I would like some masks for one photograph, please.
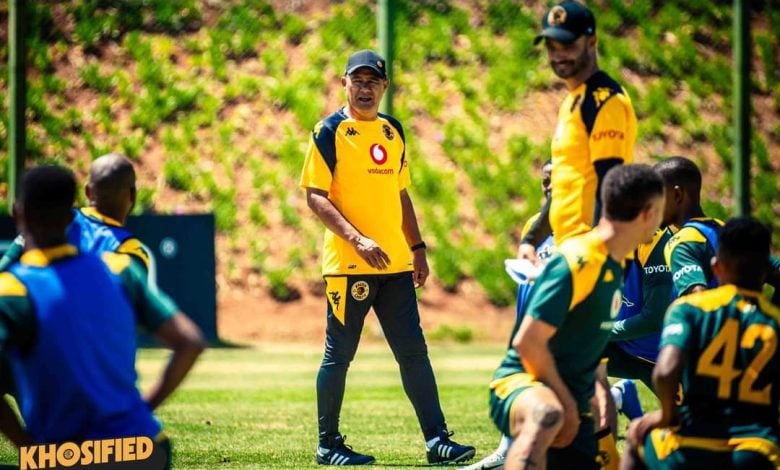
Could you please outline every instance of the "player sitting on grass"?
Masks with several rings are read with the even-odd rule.
[[[165,453],[161,460],[170,462],[170,446],[152,412],[180,385],[204,347],[200,331],[164,294],[149,289],[146,276],[127,255],[79,253],[77,248],[67,243],[66,228],[71,221],[76,184],[72,174],[62,167],[47,166],[32,169],[24,176],[21,195],[12,208],[17,227],[25,240],[25,250],[19,261],[10,266],[8,272],[0,273],[0,352],[8,353],[18,391],[19,407],[26,427],[22,428],[5,400],[0,400],[0,430],[17,446],[145,436],[155,441]],[[136,322],[142,325],[174,351],[165,370],[147,395],[143,399],[136,387]]]
[[[778,413],[780,369],[780,352],[777,348],[780,331],[780,311],[759,293],[766,277],[770,240],[769,230],[755,219],[744,217],[730,220],[721,231],[716,257],[711,266],[722,287],[682,297],[670,307],[665,320],[659,357],[653,375],[655,390],[661,402],[661,409],[647,414],[631,423],[622,468],[701,468],[774,469],[780,464]],[[679,382],[686,391],[681,407],[674,406]]]
[[[611,327],[620,305],[620,286],[622,279],[622,261],[639,243],[650,241],[662,218],[663,184],[659,177],[650,167],[643,165],[628,165],[615,167],[606,175],[601,194],[604,213],[594,230],[564,242],[536,280],[526,307],[513,329],[511,345],[490,386],[491,416],[499,429],[514,439],[505,463],[506,468],[600,468],[590,400],[594,395],[595,372],[609,338]]]

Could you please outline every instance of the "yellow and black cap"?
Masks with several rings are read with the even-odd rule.
[[[385,79],[387,78],[386,69],[386,64],[385,59],[372,50],[362,50],[352,54],[348,59],[345,71],[345,75],[349,75],[361,68],[368,68],[377,74],[380,78]]]
[[[542,33],[535,37],[534,44],[537,44],[546,38],[552,39],[562,43],[570,43],[583,35],[591,36],[595,34],[596,28],[595,19],[591,11],[583,4],[572,0],[568,0],[560,3],[549,9],[542,18]]]

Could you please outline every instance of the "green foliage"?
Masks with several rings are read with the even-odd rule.
[[[311,129],[321,117],[324,105],[321,89],[324,85],[324,80],[321,71],[305,68],[295,72],[281,80],[271,82],[269,93],[271,98],[278,107],[289,109],[295,115],[303,129]]]
[[[264,274],[269,283],[270,292],[273,298],[282,302],[291,301],[300,298],[300,293],[289,283],[289,279],[293,271],[293,267],[288,266],[281,268],[275,268],[267,269]]]
[[[313,229],[296,187],[309,130],[330,110],[332,81],[342,73],[345,58],[352,50],[376,47],[376,4],[362,0],[331,2],[320,12],[306,16],[268,0],[205,2],[201,0],[87,0],[80,2],[28,2],[28,104],[27,155],[30,162],[70,161],[119,150],[140,163],[146,153],[162,147],[161,177],[168,187],[188,194],[216,212],[219,230],[239,239],[239,210],[247,211],[252,230],[290,226],[298,233],[301,250],[287,252],[285,262],[311,270],[322,232]],[[456,291],[461,280],[473,276],[495,303],[505,305],[514,290],[501,271],[500,260],[514,251],[520,227],[539,205],[538,165],[549,153],[548,135],[530,135],[526,129],[503,129],[506,117],[529,108],[526,99],[560,81],[550,72],[544,46],[532,45],[539,26],[538,9],[528,3],[506,0],[481,3],[401,0],[396,3],[396,115],[407,128],[407,152],[412,163],[413,195],[434,272],[447,290]],[[709,214],[728,216],[732,191],[733,140],[731,134],[731,3],[702,0],[671,2],[605,0],[593,5],[599,22],[599,64],[626,86],[639,116],[639,148],[658,154],[670,149],[726,169],[706,184],[705,206]],[[778,72],[780,13],[762,4],[754,7],[754,75],[750,78],[764,110],[775,115],[755,117],[759,131],[753,139],[753,205],[756,215],[777,225],[775,197],[776,150],[780,140],[780,127],[771,119],[780,113],[780,76]],[[245,206],[235,203],[236,191],[216,185],[210,168],[220,169],[231,183],[241,171],[249,171],[253,194]],[[7,95],[0,93],[0,180],[6,169]],[[281,117],[272,139],[255,131],[256,119],[269,119],[264,107]],[[154,191],[141,188],[137,212],[151,208]],[[7,48],[0,48],[0,89],[7,83]],[[446,159],[427,160],[424,150],[438,144]],[[419,135],[434,138],[424,146],[414,143]],[[418,129],[422,121],[434,129]]]
[[[163,175],[167,185],[174,189],[184,191],[191,191],[193,188],[195,177],[191,167],[187,162],[183,161],[181,157],[173,155],[168,155],[165,161],[163,169]]]
[[[452,341],[463,344],[470,343],[473,339],[474,334],[471,328],[467,326],[454,326],[444,323],[438,326],[437,328],[430,332],[426,333],[426,339],[433,341]]]
[[[145,187],[141,187],[137,189],[137,194],[136,203],[133,209],[133,215],[138,215],[149,212],[153,211],[154,207],[155,190],[151,188]]]

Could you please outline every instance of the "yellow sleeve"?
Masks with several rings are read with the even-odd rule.
[[[8,272],[0,273],[0,296],[7,297],[23,297],[27,295],[27,290],[23,283],[18,280],[14,275]]]
[[[636,248],[637,257],[639,261],[641,266],[645,266],[649,257],[652,253],[656,246],[663,237],[666,232],[662,229],[658,229],[650,242],[641,244]]]
[[[408,155],[405,155],[399,174],[399,191],[403,190],[409,187],[411,183],[409,167]]]
[[[529,218],[523,227],[521,233],[521,239],[523,239],[526,235],[536,220],[540,217],[540,213],[535,214]]]
[[[303,188],[313,188],[323,190],[329,192],[332,180],[332,174],[324,158],[319,151],[312,136],[309,141],[301,177],[299,185]]]
[[[122,273],[131,263],[131,259],[129,255],[109,252],[102,252],[101,256],[104,262],[109,268],[113,274],[118,275]]]
[[[151,264],[150,256],[143,244],[136,238],[133,237],[126,240],[116,249],[116,253],[126,254],[134,257],[139,260],[147,272],[150,270]]]
[[[628,98],[621,94],[615,94],[605,102],[598,112],[590,135],[589,146],[591,161],[595,162],[599,160],[613,158],[621,158],[624,162],[629,163],[633,161],[633,144],[632,115],[633,111]]]

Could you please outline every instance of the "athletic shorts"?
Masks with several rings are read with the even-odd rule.
[[[658,428],[648,433],[638,453],[649,469],[704,469],[711,470],[723,468],[752,470],[775,469],[780,463],[780,448],[777,443],[762,437],[747,437],[717,438],[686,436],[679,435],[672,428]]]

